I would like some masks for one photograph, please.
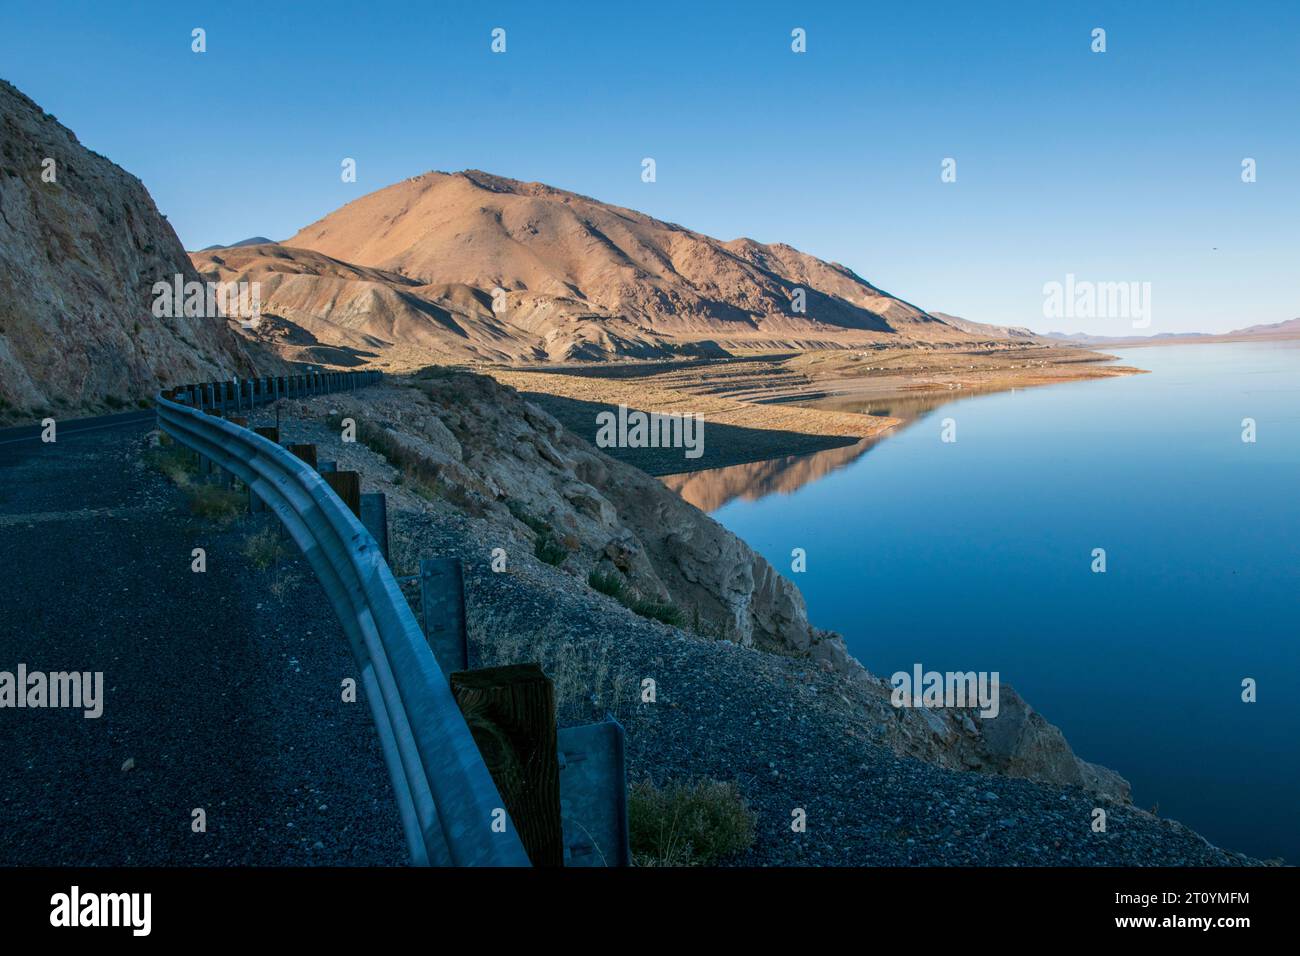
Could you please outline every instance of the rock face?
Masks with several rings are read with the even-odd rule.
[[[107,402],[111,405],[146,396],[162,384],[220,378],[253,372],[248,354],[225,320],[198,317],[154,318],[152,284],[182,275],[185,282],[199,279],[176,236],[138,179],[80,144],[74,135],[13,86],[0,80],[0,403],[0,413],[56,406],[70,408]]]
[[[1059,730],[1027,705],[1008,685],[1001,686],[999,717],[983,720],[976,709],[894,708],[888,682],[871,675],[845,648],[842,636],[811,626],[800,590],[747,544],[652,477],[609,456],[562,427],[551,415],[488,377],[431,368],[405,385],[382,386],[289,407],[287,417],[321,417],[328,410],[359,423],[361,438],[422,486],[464,511],[491,523],[503,540],[513,539],[529,550],[542,536],[560,543],[565,553],[560,568],[584,581],[593,570],[622,583],[629,593],[678,608],[685,631],[809,662],[809,667],[842,676],[865,725],[897,750],[946,767],[982,771],[1083,787],[1114,801],[1128,802],[1128,785],[1117,774],[1077,759]]]

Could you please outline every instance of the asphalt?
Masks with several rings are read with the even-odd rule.
[[[153,413],[134,413],[60,424],[56,443],[43,444],[37,427],[0,431],[0,671],[103,671],[104,715],[88,720],[80,710],[0,708],[0,865],[402,865],[406,857],[388,778],[364,698],[346,704],[340,689],[345,678],[357,676],[347,642],[309,568],[287,540],[286,558],[270,570],[254,570],[242,554],[248,536],[275,522],[267,515],[241,517],[225,528],[189,513],[184,494],[143,461]],[[192,548],[206,549],[207,572],[191,571]],[[203,809],[207,830],[196,833],[194,810]]]

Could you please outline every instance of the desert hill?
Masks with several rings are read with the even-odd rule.
[[[722,354],[723,350],[842,347],[866,344],[953,344],[989,340],[989,335],[969,332],[878,289],[843,266],[823,261],[784,244],[766,245],[746,238],[725,242],[650,216],[538,183],[525,183],[477,171],[423,174],[358,198],[274,247],[257,245],[195,254],[195,264],[211,277],[261,279],[275,288],[263,291],[263,311],[315,335],[317,341],[384,352],[392,364],[453,359],[516,362]],[[805,312],[796,310],[797,290],[804,290]],[[336,343],[327,324],[340,326]]]
[[[230,244],[215,244],[204,247],[201,251],[205,252],[224,249],[230,249],[253,245],[274,244],[274,240],[269,239],[265,237],[258,236],[249,238]]]
[[[783,245],[765,245],[746,239],[724,242],[637,212],[537,183],[524,183],[476,171],[453,174],[427,173],[364,196],[298,232],[284,244],[311,249],[348,261],[385,268],[427,282],[457,282],[482,289],[503,288],[528,316],[561,306],[628,318],[651,332],[683,339],[824,336],[852,332],[891,336],[901,333],[946,338],[961,334],[919,309],[878,290],[842,266],[827,263]],[[808,289],[807,314],[794,313],[791,301],[795,287]]]
[[[586,307],[566,313],[562,304],[512,310],[495,307],[491,291],[460,282],[423,282],[397,272],[355,265],[308,249],[271,243],[267,245],[234,247],[190,254],[194,265],[205,277],[214,281],[259,282],[263,322],[253,334],[289,360],[343,365],[359,364],[381,358],[393,368],[466,361],[520,363],[603,358],[612,355],[649,358],[675,351],[662,337],[648,334],[620,316],[593,315]],[[534,297],[524,294],[515,297],[516,303],[534,304]]]
[[[111,407],[144,397],[166,383],[219,378],[253,371],[245,347],[226,321],[197,317],[155,318],[152,285],[181,274],[185,281],[199,280],[178,238],[138,179],[80,144],[74,134],[8,82],[0,81],[0,416],[21,418],[34,409]]]
[[[930,314],[961,330],[984,338],[1001,340],[1008,339],[1023,341],[1031,341],[1041,339],[1038,335],[1027,328],[983,323],[936,311]]]

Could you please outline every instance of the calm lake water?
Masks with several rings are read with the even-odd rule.
[[[887,439],[812,468],[805,459],[794,481],[762,476],[741,491],[746,472],[717,469],[713,515],[800,584],[815,624],[842,632],[852,653],[881,677],[920,663],[927,669],[996,671],[1065,734],[1079,756],[1117,770],[1133,784],[1134,803],[1183,822],[1224,847],[1300,864],[1300,375],[1300,341],[1160,347],[1117,351],[1122,363],[1149,370],[1150,374],[1005,392],[954,401],[925,412]],[[789,573],[794,547],[807,549],[807,572]],[[1257,681],[1257,703],[1241,702],[1243,678]],[[1242,419],[1256,420],[1257,442],[1242,442]],[[955,419],[957,442],[941,442],[942,422]],[[1107,572],[1092,572],[1094,548],[1105,548]]]

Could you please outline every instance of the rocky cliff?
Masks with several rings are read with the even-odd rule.
[[[196,317],[155,318],[152,289],[155,282],[199,279],[174,232],[139,179],[79,143],[74,134],[13,86],[0,80],[0,416],[21,417],[26,411],[112,406],[149,395],[158,386],[179,381],[221,378],[252,371],[249,356],[225,320]]]

